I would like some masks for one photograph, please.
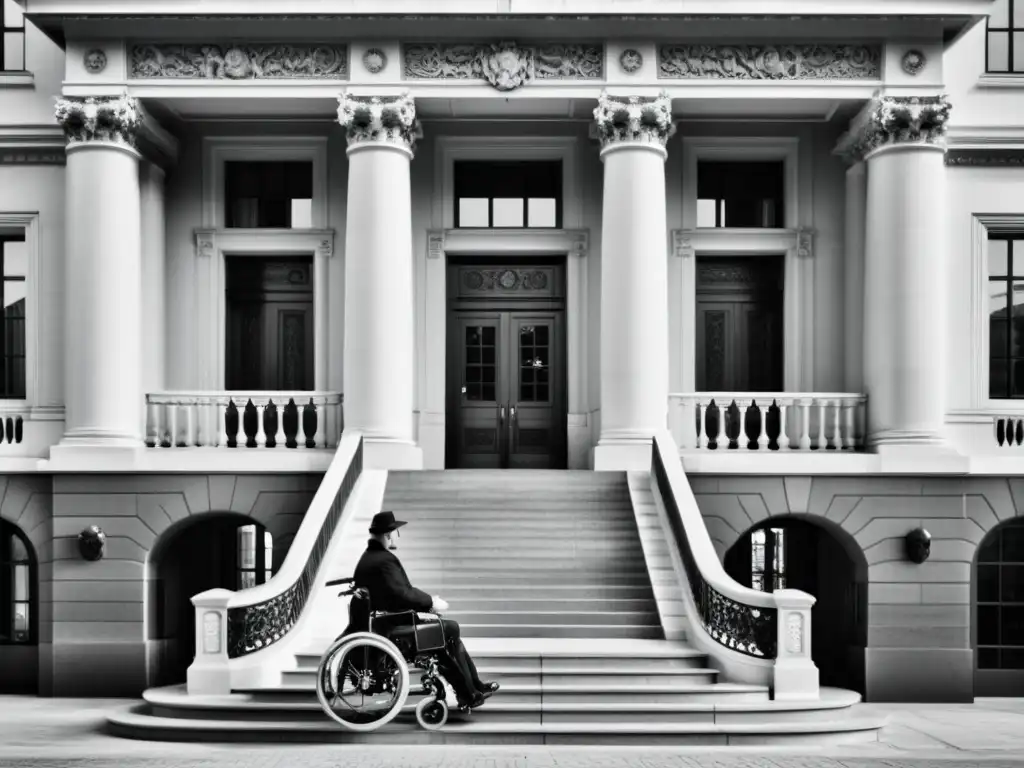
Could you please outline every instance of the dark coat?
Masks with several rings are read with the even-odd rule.
[[[397,612],[406,611],[429,612],[433,604],[433,598],[422,590],[413,587],[399,559],[375,539],[371,539],[354,572],[354,586],[366,588],[370,594],[370,603],[373,611]],[[368,607],[365,601],[354,599],[350,602],[349,625],[344,634],[367,630],[369,623]]]

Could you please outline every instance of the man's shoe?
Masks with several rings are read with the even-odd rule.
[[[482,682],[479,688],[479,690],[485,699],[489,698],[500,689],[500,684],[494,680],[490,682]]]
[[[458,701],[460,708],[473,709],[477,708],[483,705],[486,699],[486,698],[481,692],[475,692],[470,698],[459,698]]]

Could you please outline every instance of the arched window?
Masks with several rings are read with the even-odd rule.
[[[1024,520],[1018,519],[1003,523],[986,538],[978,552],[976,597],[977,601],[977,666],[979,670],[1024,670]]]
[[[31,546],[20,530],[10,523],[0,520],[0,644],[31,644],[35,642],[36,610],[35,598],[36,568]]]
[[[247,589],[269,581],[273,572],[273,535],[260,524],[250,524],[238,527],[238,550],[237,554],[238,572],[237,589]]]

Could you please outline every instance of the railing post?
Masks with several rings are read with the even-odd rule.
[[[811,610],[815,602],[815,598],[801,591],[784,589],[773,592],[777,613],[777,645],[773,684],[775,700],[815,700],[819,698],[819,672],[811,657]]]
[[[192,695],[226,695],[231,693],[230,669],[228,651],[228,605],[233,593],[224,589],[212,589],[194,596],[192,602],[195,608],[196,654],[193,664],[187,669],[187,694]]]

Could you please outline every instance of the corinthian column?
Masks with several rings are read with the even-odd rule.
[[[422,467],[422,452],[413,441],[414,379],[414,268],[412,252],[410,170],[416,139],[422,135],[412,98],[405,94],[396,98],[361,98],[344,94],[339,98],[338,120],[347,132],[349,164],[345,256],[344,353],[344,429],[363,433],[366,443],[366,460],[369,466],[392,469]]]
[[[946,126],[951,106],[944,96],[922,97],[877,96],[864,112],[844,142],[849,159],[863,158],[867,168],[864,256],[863,378],[868,400],[867,444],[879,453],[913,457],[954,453],[946,444],[944,426],[946,403],[946,172],[944,162]]]
[[[65,283],[65,434],[58,449],[69,447],[140,447],[142,443],[142,311],[142,278],[139,158],[134,139],[143,119],[134,98],[126,97],[62,98],[57,103],[55,119],[62,125],[67,141]]]
[[[653,433],[667,428],[668,363],[667,223],[665,175],[666,143],[674,132],[670,100],[665,93],[656,98],[615,98],[602,93],[595,114],[595,133],[600,142],[604,173],[601,258],[600,359],[601,428],[594,458],[595,470],[649,469]]]

